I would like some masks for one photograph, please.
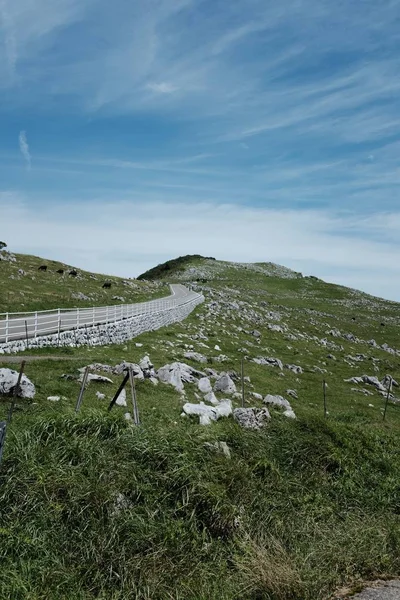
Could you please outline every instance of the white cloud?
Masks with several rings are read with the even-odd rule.
[[[21,131],[19,135],[19,144],[20,150],[26,162],[27,170],[31,170],[31,157],[27,140],[26,133],[25,131]]]
[[[152,91],[163,94],[169,94],[175,92],[178,88],[171,84],[172,83],[163,82],[161,83],[151,83],[147,85],[147,88],[151,90]]]
[[[390,216],[390,220],[398,235],[386,240],[384,226],[388,217],[376,218],[376,229],[373,218],[366,219],[365,224],[351,215],[333,214],[327,211],[257,209],[226,204],[217,206],[207,203],[168,204],[157,202],[137,204],[128,200],[109,203],[96,202],[96,211],[90,203],[70,202],[67,210],[61,202],[38,206],[16,195],[0,194],[0,207],[3,223],[19,222],[18,228],[13,232],[12,249],[65,261],[83,268],[126,276],[135,276],[157,263],[179,255],[197,253],[226,260],[244,261],[274,261],[304,273],[328,278],[374,294],[400,300],[400,265],[399,260],[400,212]],[[123,221],[114,215],[124,215]]]

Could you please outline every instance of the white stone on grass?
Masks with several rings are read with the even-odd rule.
[[[252,407],[250,408],[238,408],[234,409],[233,414],[234,418],[241,427],[248,429],[252,429],[257,430],[261,428],[266,426],[270,418],[269,412],[267,408],[260,408]]]
[[[173,385],[178,392],[184,392],[184,383],[194,383],[199,378],[204,377],[205,374],[184,363],[178,362],[173,362],[175,363],[165,365],[158,370],[157,375],[161,382]]]
[[[118,406],[122,406],[126,407],[127,406],[126,397],[126,390],[124,389],[122,389],[116,401],[116,403]]]
[[[221,374],[216,381],[214,385],[214,391],[220,392],[228,394],[232,394],[236,392],[236,386],[230,376],[226,373],[221,373]]]
[[[8,395],[13,394],[15,386],[17,385],[19,373],[16,371],[6,368],[0,368],[0,395]],[[25,374],[22,374],[18,396],[18,397],[33,399],[35,395],[35,386],[28,378]]]
[[[284,408],[287,410],[291,410],[291,406],[289,402],[286,399],[279,395],[273,395],[270,394],[266,395],[263,401],[266,404],[271,404],[280,407]]]
[[[205,393],[204,399],[205,401],[210,403],[214,405],[217,405],[219,401],[215,395],[213,391],[211,391],[206,394]]]
[[[46,398],[48,399],[47,400],[51,401],[56,402],[60,401],[60,396],[50,396]]]
[[[190,351],[192,352],[185,352],[184,355],[185,358],[197,362],[203,363],[203,364],[207,363],[207,357],[201,354],[201,353]]]
[[[198,388],[202,393],[206,394],[212,391],[212,386],[210,381],[208,377],[203,377],[199,379],[198,384]]]

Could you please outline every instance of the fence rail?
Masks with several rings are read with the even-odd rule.
[[[189,290],[184,285],[174,285],[170,287],[173,294],[167,297],[141,303],[116,305],[99,307],[68,309],[59,308],[51,310],[29,312],[7,313],[0,313],[0,344],[25,339],[35,339],[40,336],[55,334],[65,331],[84,328],[90,326],[113,323],[127,319],[164,311],[191,302],[201,295]]]

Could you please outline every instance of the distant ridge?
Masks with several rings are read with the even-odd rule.
[[[137,277],[138,280],[150,280],[161,279],[167,276],[171,273],[174,273],[178,270],[195,260],[203,259],[208,260],[216,260],[212,257],[205,257],[198,254],[193,255],[187,255],[181,256],[175,259],[170,260],[158,265],[142,274]]]

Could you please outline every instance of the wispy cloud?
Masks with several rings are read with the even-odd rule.
[[[31,169],[31,157],[27,140],[26,133],[25,131],[21,131],[19,135],[19,146],[21,153],[24,158],[26,162],[27,171]]]
[[[147,88],[151,90],[152,91],[163,94],[170,94],[178,90],[176,89],[179,89],[172,84],[167,82],[162,82],[160,83],[151,83],[147,84]]]
[[[398,259],[400,232],[400,212],[389,216],[394,235],[388,239],[385,233],[385,219],[379,219],[374,227],[375,217],[360,220],[356,215],[322,210],[288,210],[246,207],[229,204],[196,203],[192,201],[180,203],[149,202],[137,204],[128,198],[112,203],[96,202],[96,211],[80,200],[70,201],[68,211],[56,201],[41,207],[40,216],[34,206],[23,197],[7,194],[0,194],[0,209],[6,220],[16,219],[20,225],[13,238],[14,249],[53,257],[97,271],[128,275],[137,275],[156,262],[187,253],[196,253],[215,256],[221,259],[245,261],[273,261],[303,272],[350,284],[376,295],[400,299],[400,264]],[[71,236],[72,231],[77,242],[73,247],[65,245],[64,240]],[[114,217],[116,213],[125,215],[124,220],[116,222]],[[130,262],[116,260],[123,254]],[[107,239],[107,252],[104,251],[103,239]],[[137,233],[133,238],[130,233],[134,228]],[[121,236],[125,246],[121,249]]]
[[[17,54],[16,40],[13,23],[9,13],[8,4],[8,0],[0,0],[0,29],[3,33],[5,50],[6,58],[11,79],[14,79],[16,74]]]

